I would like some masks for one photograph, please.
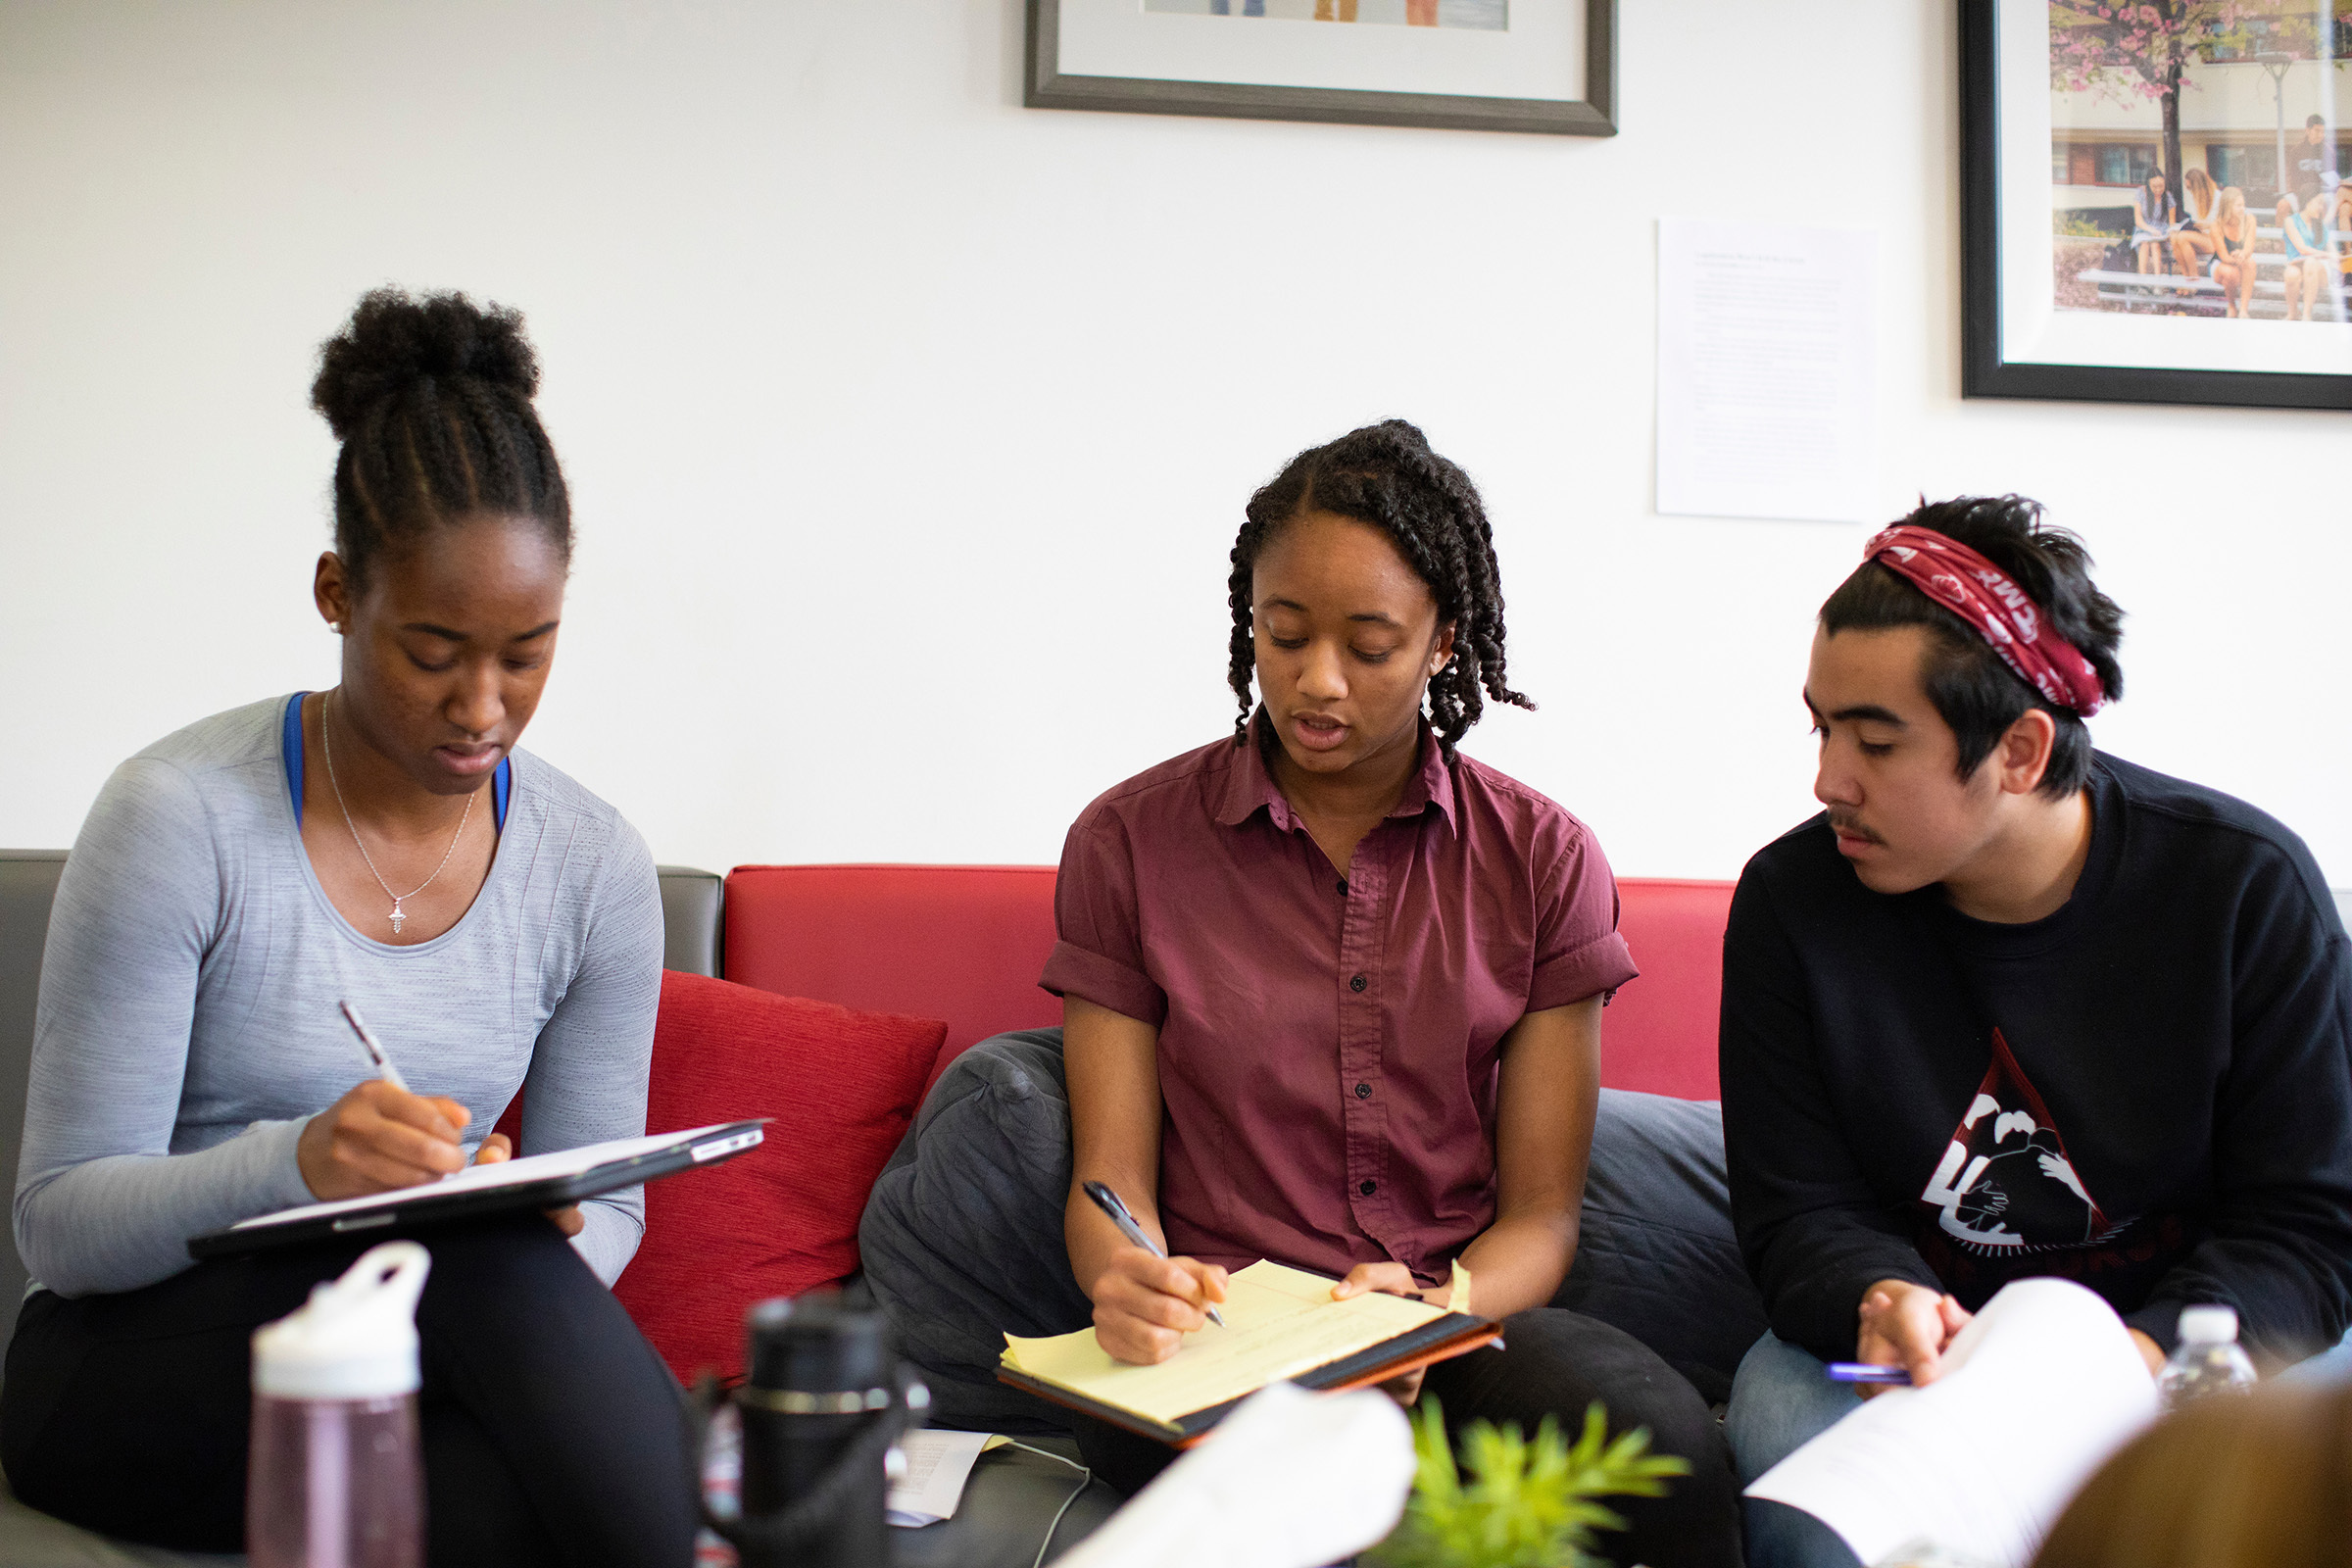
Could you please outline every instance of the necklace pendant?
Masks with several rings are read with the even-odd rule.
[[[393,932],[396,936],[401,932],[407,917],[402,907],[403,901],[397,899],[389,918]]]

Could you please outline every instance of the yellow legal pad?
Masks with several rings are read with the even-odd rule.
[[[1222,1311],[1227,1327],[1207,1326],[1190,1335],[1174,1356],[1153,1366],[1119,1363],[1102,1350],[1092,1328],[1049,1338],[1007,1337],[999,1374],[1006,1381],[1165,1441],[1184,1442],[1201,1435],[1231,1403],[1277,1380],[1296,1380],[1311,1387],[1351,1387],[1484,1346],[1495,1336],[1494,1323],[1466,1314],[1468,1277],[1457,1264],[1447,1308],[1409,1298],[1373,1293],[1335,1301],[1332,1279],[1261,1260],[1232,1275]]]

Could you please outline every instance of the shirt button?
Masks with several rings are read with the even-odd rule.
[[[1348,880],[1344,877],[1337,881],[1337,891],[1340,896],[1347,897],[1349,892]]]
[[[1354,1088],[1354,1093],[1359,1100],[1369,1098],[1372,1092],[1372,1086],[1367,1082],[1358,1082]]]
[[[1351,991],[1361,993],[1366,990],[1368,982],[1366,976],[1360,973],[1351,977],[1348,983]]]
[[[1359,1185],[1358,1192],[1364,1196],[1370,1196],[1376,1192],[1377,1182],[1370,1180],[1364,1180]]]

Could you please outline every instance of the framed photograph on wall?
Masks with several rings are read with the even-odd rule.
[[[1614,0],[1028,0],[1026,106],[1606,136],[1616,132]]]
[[[2352,0],[1961,0],[1963,392],[1965,396],[2338,409],[2352,405]]]

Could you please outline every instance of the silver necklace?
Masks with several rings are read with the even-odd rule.
[[[441,862],[430,876],[405,896],[394,894],[373,863],[350,814],[339,789],[331,755],[331,724],[322,699],[320,728],[322,747],[332,789],[354,842],[373,877],[393,904],[389,917],[393,933],[399,935],[407,917],[403,906],[407,898],[417,896],[437,878],[452,857],[468,818],[475,792],[469,793],[457,829]]]

